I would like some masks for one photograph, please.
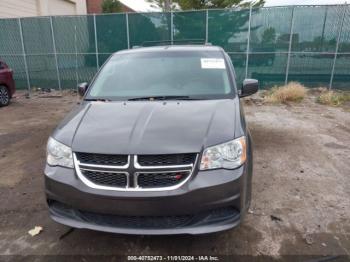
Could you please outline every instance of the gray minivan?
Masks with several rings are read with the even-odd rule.
[[[222,48],[208,45],[189,45],[140,48],[117,52],[108,59],[90,84],[85,83],[79,84],[79,92],[83,97],[81,103],[74,108],[59,125],[48,140],[45,173],[46,196],[51,217],[58,222],[72,227],[127,234],[199,234],[226,230],[240,224],[250,204],[253,162],[251,136],[247,128],[240,98],[255,93],[258,89],[258,80],[247,79],[237,88],[235,72],[229,57]]]

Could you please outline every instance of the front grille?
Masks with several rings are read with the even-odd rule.
[[[142,166],[161,166],[180,165],[187,165],[192,164],[194,163],[196,158],[196,154],[190,153],[186,153],[188,154],[171,154],[151,155],[139,155],[138,158],[138,163]]]
[[[89,186],[98,189],[106,189],[125,190],[140,190],[161,189],[163,190],[176,188],[177,185],[180,186],[188,180],[192,173],[196,163],[197,154],[188,153],[184,154],[156,155],[111,155],[103,154],[83,153],[79,152],[74,154],[74,161],[78,177]]]
[[[137,183],[139,187],[145,188],[166,187],[173,186],[177,184],[182,182],[184,180],[190,175],[190,171],[181,171],[179,172],[171,172],[149,173],[138,173],[137,178]]]
[[[84,153],[75,153],[77,157],[78,160],[82,163],[86,164],[105,165],[125,166],[128,162],[128,155],[116,155],[104,154]]]
[[[103,172],[99,171],[85,170],[81,170],[82,175],[95,184],[100,185],[115,187],[126,187],[127,185],[127,175],[124,173],[120,173],[104,171]]]

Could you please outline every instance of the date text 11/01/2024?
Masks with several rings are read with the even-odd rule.
[[[200,255],[198,256],[129,256],[127,257],[128,261],[219,261],[219,257],[215,256]]]

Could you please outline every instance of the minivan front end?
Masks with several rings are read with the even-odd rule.
[[[89,86],[83,100],[60,124],[49,139],[47,149],[47,161],[44,173],[47,201],[51,217],[57,222],[76,228],[83,228],[115,233],[156,235],[161,234],[201,234],[226,230],[238,225],[242,220],[250,203],[252,172],[252,148],[250,135],[245,123],[236,87],[232,65],[221,49],[216,47],[160,47],[126,51],[116,55],[109,60]]]
[[[243,190],[248,170],[247,163],[233,170],[225,169],[200,170],[200,153],[183,154],[155,155],[105,155],[74,152],[73,156],[74,168],[46,165],[45,172],[46,193],[51,216],[57,222],[78,228],[85,228],[109,232],[133,234],[196,234],[214,232],[231,228],[239,224],[245,205],[243,197],[247,193]]]

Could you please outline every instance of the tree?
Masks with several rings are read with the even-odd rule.
[[[171,8],[174,9],[174,7],[179,6],[183,10],[207,9],[214,8],[228,8],[240,6],[241,7],[248,7],[252,4],[255,7],[263,6],[266,0],[254,0],[250,1],[240,0],[171,0],[147,0],[153,3],[162,8],[163,10],[168,11],[167,8]]]
[[[265,29],[262,35],[262,39],[261,42],[266,44],[270,44],[275,43],[276,39],[276,30],[272,27],[268,27],[270,28]]]
[[[117,0],[104,0],[102,3],[101,8],[102,6],[102,12],[105,13],[113,13],[122,12],[122,4]]]
[[[174,2],[178,2],[178,3],[183,10],[198,9],[222,8],[228,8],[240,6],[249,6],[254,1],[253,5],[256,6],[261,6],[264,4],[264,0],[253,1],[247,2],[243,0],[177,0]]]
[[[151,4],[151,6],[152,6],[160,8],[165,12],[168,12],[172,10],[176,9],[176,4],[174,4],[172,3],[176,1],[170,0],[145,0]]]

